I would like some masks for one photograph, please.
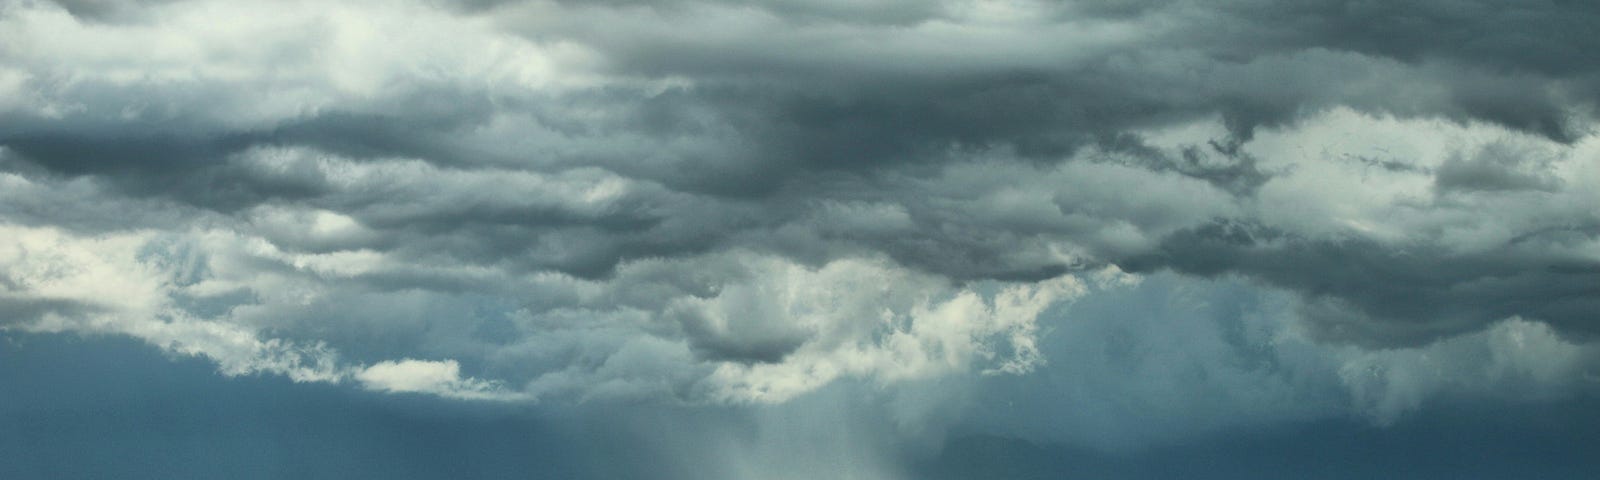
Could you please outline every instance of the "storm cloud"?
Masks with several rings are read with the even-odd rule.
[[[1600,100],[1600,9],[1580,2],[1106,1],[584,1],[128,2],[16,0],[0,3],[0,321],[7,335],[70,334],[128,336],[172,354],[204,357],[224,376],[263,375],[452,401],[627,411],[747,418],[756,425],[782,425],[784,412],[822,419],[833,408],[890,422],[840,433],[869,446],[853,462],[881,477],[908,476],[952,431],[1117,452],[1245,428],[1340,419],[1390,425],[1435,402],[1579,401],[1594,395],[1600,304],[1600,141],[1593,136]],[[731,464],[682,476],[749,478],[747,465]],[[760,443],[745,454],[771,460],[783,447]]]

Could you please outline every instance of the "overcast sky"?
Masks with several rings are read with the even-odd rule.
[[[1288,1],[1246,0],[768,0],[354,0],[348,1],[0,0],[0,478],[649,478],[653,479],[1186,478],[1585,478],[1600,468],[1600,275],[1600,3],[1556,0]]]

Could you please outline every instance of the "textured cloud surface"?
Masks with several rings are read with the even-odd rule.
[[[1165,445],[1232,431],[1337,419],[1392,425],[1434,404],[1584,401],[1598,393],[1600,320],[1600,58],[1600,9],[1581,2],[1098,1],[483,1],[371,0],[324,2],[0,0],[0,329],[8,335],[65,334],[128,336],[175,355],[201,357],[225,376],[261,375],[454,402],[582,410],[643,443],[673,444],[639,432],[652,426],[696,432],[725,453],[654,452],[708,460],[683,478],[750,478],[775,461],[783,478],[826,463],[860,479],[912,475],[908,460],[939,449],[947,435],[975,434],[1115,451]],[[738,429],[850,439],[824,449],[800,440],[739,442]]]

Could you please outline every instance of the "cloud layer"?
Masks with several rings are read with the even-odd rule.
[[[1117,450],[1254,424],[1353,416],[1386,424],[1439,398],[1563,398],[1593,394],[1600,284],[1600,141],[1591,135],[1600,101],[1595,8],[1562,2],[1443,1],[1380,5],[1365,2],[995,1],[900,2],[568,1],[145,2],[0,2],[0,329],[130,336],[175,353],[207,357],[227,376],[263,373],[389,392],[526,403],[625,402],[710,408],[769,408],[858,387],[896,419],[895,441],[936,438],[950,427]]]

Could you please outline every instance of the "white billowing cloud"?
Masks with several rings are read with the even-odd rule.
[[[542,272],[521,277],[464,265],[461,271],[536,290],[567,304],[522,309],[526,329],[502,338],[425,339],[401,350],[401,354],[468,355],[474,362],[527,379],[525,393],[506,386],[509,382],[466,376],[459,360],[378,360],[369,364],[340,352],[363,346],[350,340],[393,334],[410,335],[468,319],[412,318],[385,309],[417,302],[414,293],[373,291],[358,284],[412,267],[371,249],[295,254],[242,231],[285,213],[256,211],[235,229],[124,233],[86,237],[49,227],[4,226],[16,243],[3,252],[9,297],[58,300],[86,306],[86,312],[48,311],[8,326],[31,331],[125,334],[178,353],[209,357],[228,375],[273,373],[304,381],[342,382],[350,378],[375,391],[431,393],[451,397],[507,400],[555,396],[608,397],[680,396],[692,402],[780,402],[846,377],[886,383],[971,372],[1024,373],[1043,363],[1035,345],[1036,319],[1045,308],[1080,295],[1084,287],[1070,275],[1043,283],[1000,286],[993,294],[951,285],[948,280],[903,269],[883,259],[841,259],[813,268],[768,255],[740,252],[655,264],[625,265],[611,282],[565,280]],[[707,278],[715,294],[703,297],[674,292],[683,272],[703,268],[730,268]],[[311,232],[359,228],[343,216],[312,212],[302,227]],[[518,364],[553,350],[586,351],[598,362]],[[630,308],[610,302],[651,288],[666,293]],[[366,304],[372,314],[317,306]],[[294,320],[315,314],[315,322]]]
[[[32,318],[8,319],[7,327],[32,331],[128,335],[177,353],[206,356],[216,362],[220,372],[229,375],[264,373],[284,375],[298,381],[339,381],[342,375],[335,353],[320,342],[300,343],[262,337],[247,326],[209,321],[174,307],[173,291],[190,284],[196,297],[205,297],[205,286],[192,284],[195,265],[182,258],[166,257],[156,250],[169,236],[149,231],[83,238],[52,228],[35,228],[0,224],[0,236],[12,240],[0,246],[0,272],[4,272],[5,300],[48,300],[65,304],[63,311],[44,310]]]
[[[248,216],[249,221],[262,236],[277,244],[295,245],[314,250],[352,250],[379,241],[379,235],[350,216],[329,210],[317,209],[298,209],[272,205],[254,207]]]
[[[1050,69],[1085,61],[1118,47],[1138,44],[1171,29],[1171,24],[1136,19],[1124,22],[1062,15],[1061,7],[1043,2],[995,1],[951,1],[936,17],[893,27],[859,22],[848,16],[839,21],[796,21],[764,6],[731,2],[686,2],[654,8],[627,8],[554,2],[529,2],[514,4],[495,12],[501,26],[534,37],[557,35],[578,39],[614,55],[613,60],[660,70],[703,69],[722,74],[766,74],[762,71],[734,72],[728,67],[751,61],[806,69],[837,68],[841,73],[865,71],[885,73],[928,72],[959,74],[995,68]],[[712,48],[720,52],[715,57],[694,55]],[[672,59],[676,64],[657,63]]]
[[[513,399],[516,395],[500,391],[499,387],[490,382],[461,376],[459,363],[454,360],[436,361],[405,359],[400,361],[384,361],[366,367],[354,373],[353,377],[368,389],[390,392],[428,393],[449,397],[472,399]]]
[[[0,107],[46,119],[74,116],[91,119],[184,122],[197,127],[271,127],[274,123],[339,107],[381,104],[381,98],[422,86],[468,82],[491,85],[514,91],[545,90],[594,85],[603,80],[592,74],[593,54],[572,43],[539,44],[491,29],[487,19],[455,16],[420,2],[377,0],[332,5],[297,1],[250,4],[220,1],[192,1],[147,5],[140,22],[91,22],[78,18],[51,2],[13,2],[0,16],[0,35],[10,40],[0,47],[0,60],[12,68],[0,72],[0,88],[25,84],[33,95],[11,96]],[[252,95],[234,95],[235,91],[249,90]]]
[[[990,296],[968,289],[949,289],[938,280],[897,269],[879,262],[839,260],[814,271],[768,260],[765,273],[752,284],[733,287],[710,299],[686,299],[710,325],[711,335],[737,335],[742,322],[775,322],[762,328],[795,329],[812,337],[777,362],[761,363],[726,362],[718,365],[710,380],[715,396],[734,401],[780,401],[814,389],[839,377],[862,377],[886,383],[969,371],[978,363],[984,372],[1022,374],[1043,363],[1035,344],[1036,320],[1044,309],[1082,294],[1085,287],[1073,276],[1064,276],[1038,284],[1009,286]],[[769,312],[751,312],[751,307]]]
[[[1408,119],[1374,116],[1341,107],[1306,118],[1291,128],[1264,129],[1245,149],[1262,160],[1263,168],[1278,174],[1263,186],[1255,202],[1247,203],[1251,217],[1306,235],[1326,235],[1353,232],[1382,242],[1433,241],[1466,252],[1501,247],[1515,236],[1554,225],[1592,222],[1592,207],[1600,202],[1592,188],[1594,158],[1600,155],[1600,142],[1590,137],[1572,146],[1482,123],[1461,123],[1438,119]],[[1465,162],[1502,164],[1529,172],[1505,172],[1534,179],[1522,191],[1452,192],[1437,183],[1453,166]],[[1543,188],[1547,184],[1559,184],[1561,188]],[[1508,157],[1485,160],[1484,155]]]
[[[447,169],[418,159],[390,158],[362,161],[305,148],[261,148],[235,154],[229,161],[264,180],[328,191],[316,202],[345,211],[318,210],[291,217],[281,205],[262,205],[258,218],[266,227],[305,224],[314,227],[301,233],[307,241],[370,240],[371,234],[362,221],[404,226],[408,222],[435,222],[455,217],[472,218],[473,214],[536,217],[540,214],[557,215],[592,220],[628,207],[628,201],[682,198],[653,183],[633,180],[602,169],[584,167],[551,174],[511,169]]]
[[[527,390],[536,395],[664,395],[742,404],[782,402],[841,379],[856,379],[885,384],[980,371],[1022,373],[1042,363],[1035,346],[1036,320],[1043,309],[1078,296],[1084,287],[1070,275],[1036,285],[1009,285],[994,293],[952,286],[947,280],[906,270],[881,259],[849,258],[813,268],[758,253],[736,253],[669,262],[647,261],[622,266],[605,297],[665,286],[640,282],[659,271],[690,272],[732,267],[733,272],[712,287],[712,295],[681,295],[665,300],[660,311],[636,316],[584,308],[578,324],[568,319],[573,313],[563,308],[529,315],[528,322],[541,325],[541,332],[502,350],[530,354],[557,348],[547,344],[549,338],[572,337],[600,360],[573,362],[530,380]]]

